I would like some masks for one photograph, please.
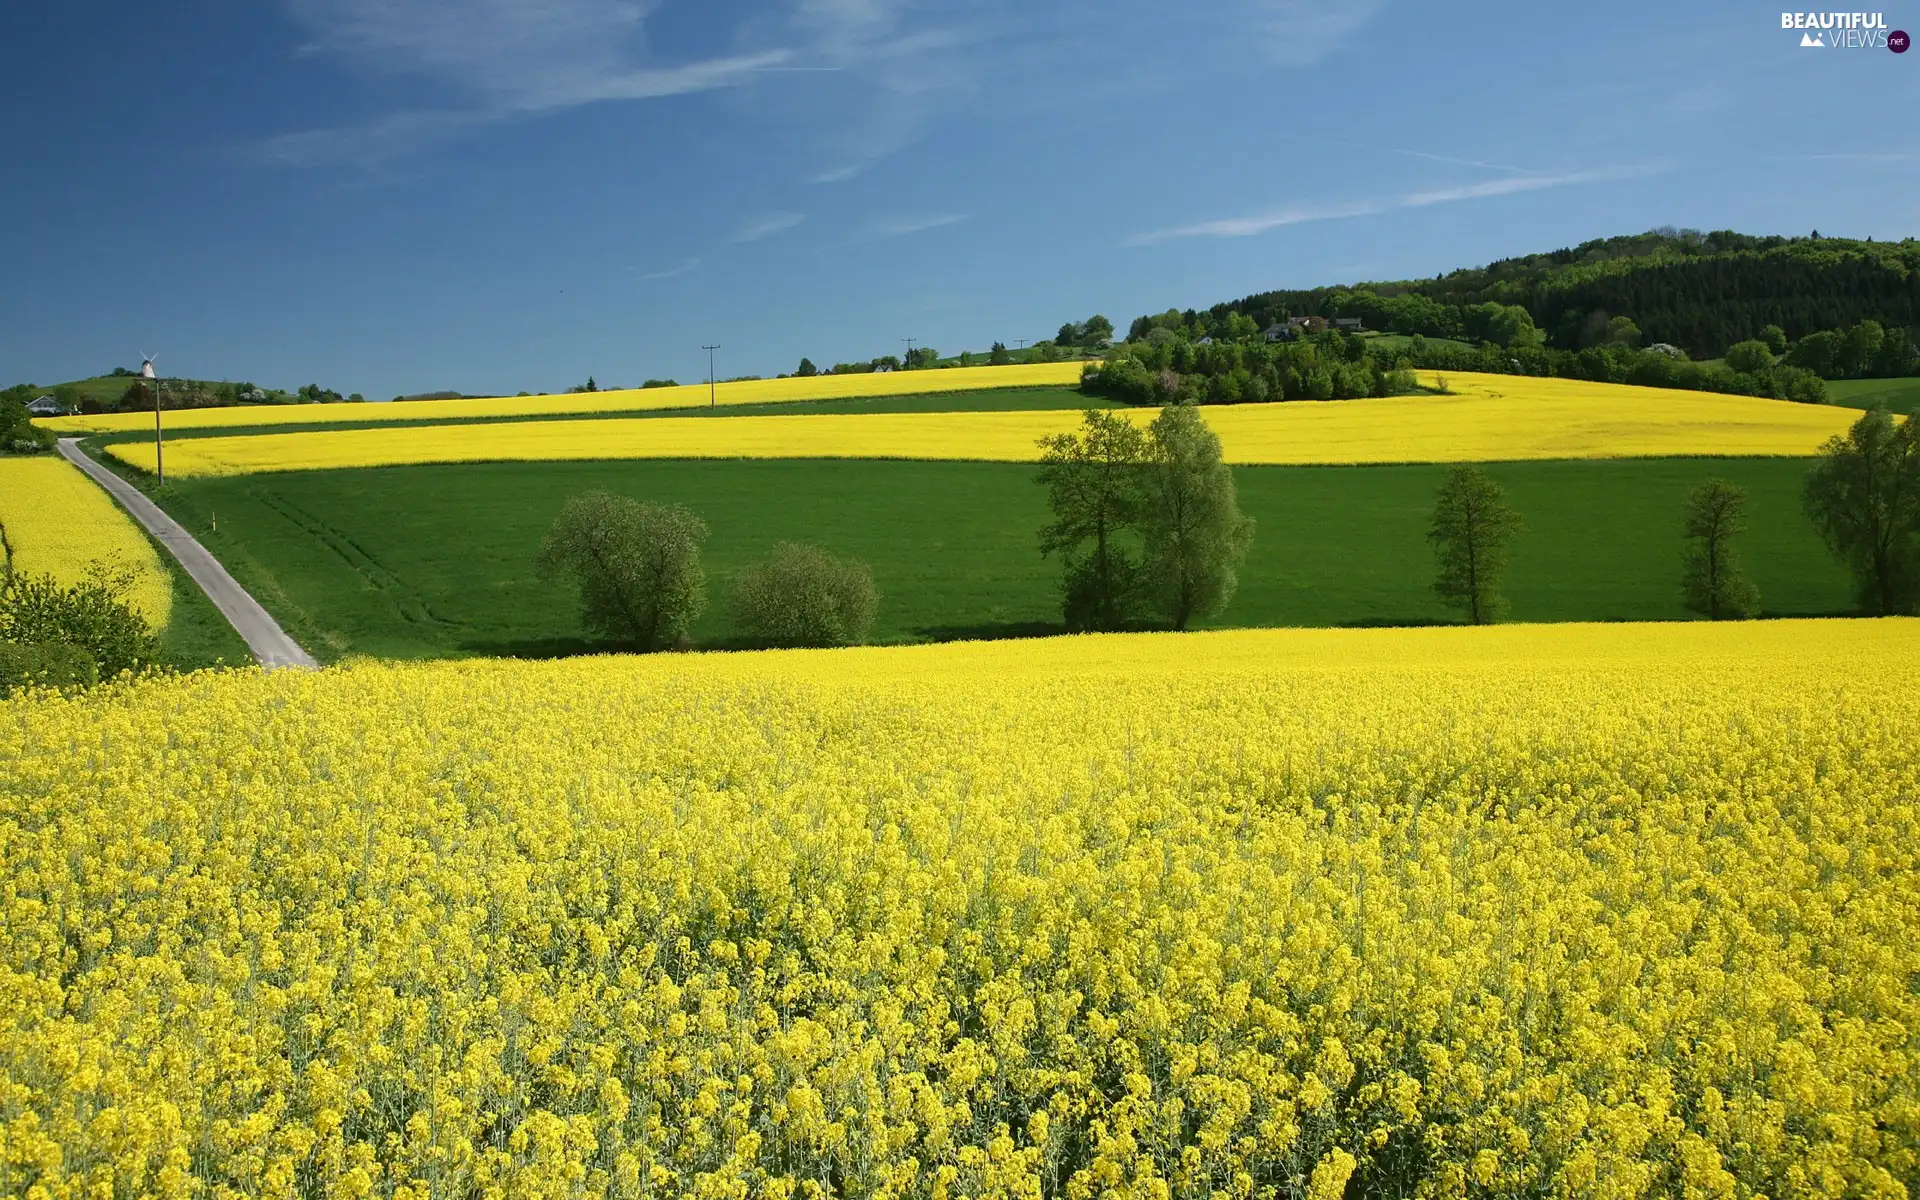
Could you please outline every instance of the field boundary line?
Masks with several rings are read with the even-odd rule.
[[[76,436],[58,439],[58,452],[100,486],[170,552],[245,642],[256,660],[268,670],[283,668],[316,668],[319,664],[285,632],[269,613],[247,592],[200,542],[138,489],[81,452]]]

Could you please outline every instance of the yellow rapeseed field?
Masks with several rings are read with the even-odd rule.
[[[61,459],[46,457],[0,457],[0,521],[15,569],[51,575],[64,584],[80,581],[94,564],[132,571],[135,583],[128,598],[155,628],[165,627],[170,613],[171,581],[154,548],[132,519],[76,468]]]
[[[1267,1200],[1364,1196],[1905,1197],[1920,1177],[1920,620],[1119,636],[917,648],[201,674],[0,703],[0,1196],[155,1196],[1037,1200]]]
[[[612,390],[588,393],[385,403],[251,406],[169,412],[162,417],[168,429],[196,429],[340,422],[399,421],[459,421],[503,417],[644,411],[708,405],[709,387],[703,383],[665,388]],[[1083,367],[1081,362],[1045,363],[726,382],[715,385],[714,396],[719,406],[1078,384]],[[64,433],[150,431],[153,414],[117,413],[50,418],[39,423]]]
[[[1223,440],[1228,461],[1243,464],[1434,462],[1694,455],[1810,455],[1859,416],[1856,411],[1745,397],[1562,381],[1485,376],[1453,381],[1460,394],[1320,403],[1299,402],[1207,407],[1204,415]],[[1059,411],[775,415],[726,418],[625,418],[305,432],[182,440],[168,450],[168,470],[184,476],[426,463],[638,458],[888,458],[1026,461],[1037,457],[1037,438],[1077,427],[1078,412]],[[152,445],[127,442],[109,451],[136,467],[153,470]],[[1154,410],[1131,411],[1144,424]]]

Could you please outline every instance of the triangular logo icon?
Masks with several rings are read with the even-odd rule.
[[[1821,36],[1811,32],[1803,33],[1803,37],[1800,45],[1803,47],[1813,47],[1824,48],[1824,42]]]

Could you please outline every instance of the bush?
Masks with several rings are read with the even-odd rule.
[[[0,451],[13,454],[35,454],[51,449],[55,443],[55,434],[33,424],[31,416],[22,404],[9,400],[0,402]]]
[[[85,580],[64,586],[48,576],[12,572],[0,581],[0,640],[24,646],[68,645],[82,652],[93,662],[97,678],[108,678],[153,666],[159,658],[158,642],[144,619],[123,598],[132,581],[131,573],[96,566]]]
[[[1725,354],[1726,365],[1733,371],[1744,373],[1757,373],[1773,367],[1775,359],[1774,353],[1764,341],[1750,340],[1737,343],[1730,347]]]
[[[99,681],[98,665],[87,652],[79,647],[63,643],[25,644],[0,640],[0,696],[8,695],[22,688],[32,686],[51,687],[88,686]]]
[[[838,557],[817,546],[784,542],[777,544],[768,560],[743,568],[735,577],[731,603],[737,630],[745,638],[772,646],[843,646],[865,642],[880,599],[867,565]]]

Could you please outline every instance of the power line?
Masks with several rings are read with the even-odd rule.
[[[717,394],[714,376],[714,352],[721,348],[720,344],[702,346],[709,354],[710,407],[717,407]]]

